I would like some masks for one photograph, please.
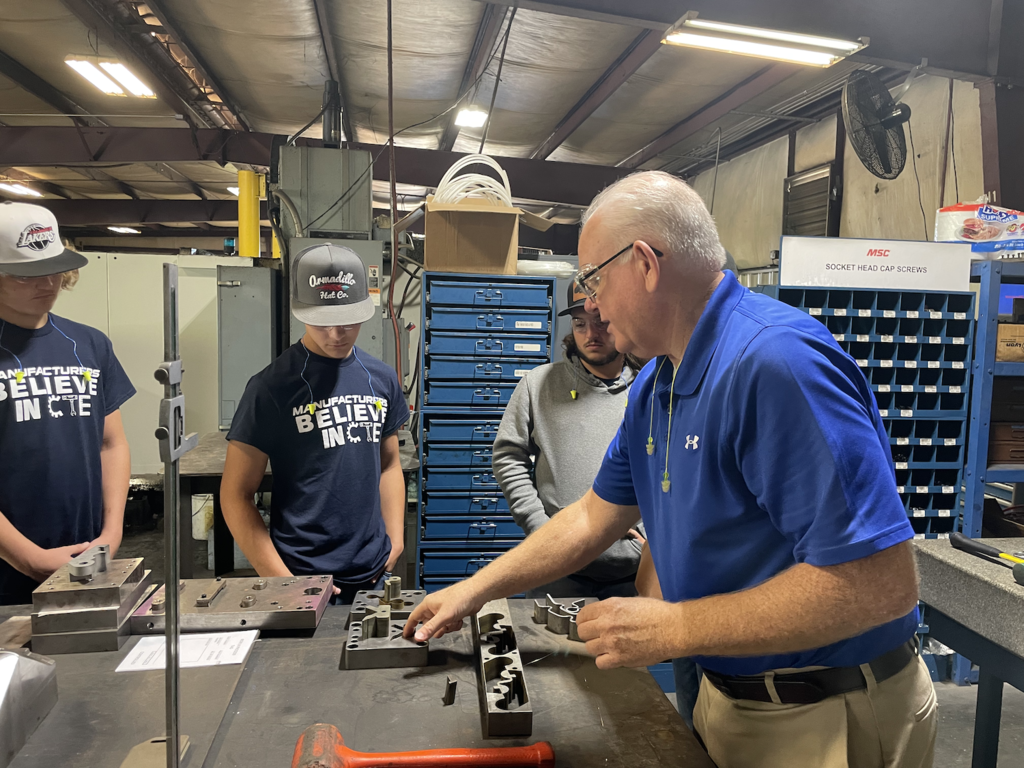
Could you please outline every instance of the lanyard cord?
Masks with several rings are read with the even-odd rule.
[[[650,424],[649,436],[646,447],[648,455],[653,455],[654,451],[653,430],[653,421],[655,406],[655,391],[660,372],[667,358],[666,356],[661,361],[656,370],[652,390]]]
[[[673,411],[674,389],[674,383],[679,369],[678,365],[674,371],[670,388],[670,393],[668,411],[668,426],[666,442],[666,454],[665,469],[662,482],[662,488],[663,492],[668,493],[670,489],[669,468],[670,443],[671,437],[671,427]]]
[[[300,373],[300,377],[307,387],[311,401],[307,407],[311,415],[315,412],[316,406],[310,383],[305,375],[307,365],[310,359],[310,352],[303,342],[302,345],[306,355],[303,367]],[[358,355],[355,347],[353,347],[352,352],[356,360],[367,375],[371,395],[374,399],[374,406],[379,409],[383,407],[382,399],[377,396],[373,387],[371,374],[362,362]],[[2,333],[0,333],[0,338],[2,338]]]
[[[0,319],[0,349],[4,350],[14,357],[18,365],[18,370],[16,373],[16,380],[20,383],[24,377],[24,367],[18,355],[11,350],[3,346],[2,341],[4,331],[6,327],[6,321]]]

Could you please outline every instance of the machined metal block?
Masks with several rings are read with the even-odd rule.
[[[151,571],[146,570],[141,580],[133,583],[132,591],[120,605],[99,607],[68,608],[61,610],[47,610],[31,614],[31,619],[33,635],[118,629],[153,588],[151,581]]]
[[[196,579],[182,580],[180,585],[179,610],[181,632],[229,631],[241,628],[268,630],[300,630],[317,628],[332,595],[333,578],[328,575],[311,576]],[[164,586],[160,588],[133,613],[129,620],[132,634],[162,634],[165,628],[164,601]]]
[[[343,649],[340,667],[347,670],[427,666],[429,659],[428,643],[407,639],[402,635],[406,620],[394,620],[390,606],[385,605],[367,609],[359,621],[352,621],[349,626],[347,641]]]
[[[117,651],[124,645],[130,635],[130,622],[126,620],[120,627],[112,629],[46,634],[34,634],[32,640],[32,652],[48,655]]]
[[[56,703],[58,697],[56,667],[54,661],[23,649],[0,649],[0,768],[6,768]]]
[[[484,737],[529,736],[532,732],[532,705],[528,694],[522,662],[518,649],[507,600],[502,599],[489,602],[471,620],[471,624],[477,661],[481,707],[482,730]]]
[[[72,563],[65,564],[33,592],[33,609],[34,613],[92,608],[116,608],[129,601],[138,584],[145,577],[142,558],[109,561],[106,571],[94,572],[90,581],[84,583],[74,580],[71,573]]]
[[[548,630],[556,634],[567,635],[570,640],[580,641],[577,630],[576,617],[581,609],[588,603],[594,600],[590,598],[572,598],[557,600],[548,594],[545,599],[535,600],[533,618],[534,623],[545,624]]]
[[[357,592],[352,604],[347,622],[346,628],[355,620],[361,620],[367,610],[386,604],[391,608],[391,618],[396,621],[408,619],[414,609],[422,602],[426,595],[425,590],[400,590],[400,577],[393,577],[398,583],[399,590],[396,598],[394,585],[389,592],[387,583],[384,590],[368,591],[361,591]]]

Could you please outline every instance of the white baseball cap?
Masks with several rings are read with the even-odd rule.
[[[15,202],[5,202],[0,205],[0,272],[19,277],[42,277],[67,272],[87,265],[88,261],[84,256],[71,250],[65,249],[61,241],[56,218],[48,209],[37,205]]]

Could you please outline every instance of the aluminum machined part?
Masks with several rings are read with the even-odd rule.
[[[190,579],[181,581],[179,618],[181,632],[229,631],[238,629],[283,630],[315,629],[329,604],[332,593],[332,577],[325,575],[291,577]],[[131,634],[163,634],[167,619],[161,608],[164,598],[164,587],[160,587],[151,597],[142,603],[130,618]]]
[[[540,624],[545,624],[548,630],[556,634],[567,635],[570,640],[580,641],[577,629],[576,617],[584,605],[593,600],[589,598],[570,598],[559,601],[548,594],[544,599],[535,600],[534,605],[533,622]]]
[[[482,730],[484,738],[510,736],[529,736],[532,732],[532,708],[527,689],[522,661],[519,652],[507,599],[487,602],[476,616],[471,617],[471,622],[479,679]]]
[[[70,579],[77,582],[84,583],[92,580],[95,574],[107,571],[109,552],[109,545],[97,545],[84,552],[72,559],[68,565]]]
[[[453,704],[456,698],[458,681],[447,675],[445,689],[442,700],[444,706],[449,706]]]
[[[56,666],[53,660],[22,649],[0,650],[0,768],[7,767],[56,703],[58,698]]]
[[[374,669],[400,667],[426,667],[430,659],[428,643],[403,638],[404,620],[394,620],[394,615],[389,605],[380,605],[375,607],[369,607],[363,615],[349,624],[347,641],[343,649],[340,669]]]

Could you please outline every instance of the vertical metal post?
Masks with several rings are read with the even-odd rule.
[[[197,444],[197,434],[184,435],[184,398],[180,389],[182,370],[179,352],[178,301],[178,269],[176,264],[165,263],[163,271],[164,305],[164,361],[155,372],[155,378],[164,385],[164,397],[161,402],[159,425],[156,433],[164,466],[164,511],[166,579],[165,583],[166,649],[165,683],[166,725],[166,768],[178,768],[181,755],[180,711],[179,610],[180,563],[179,558],[179,458]]]

